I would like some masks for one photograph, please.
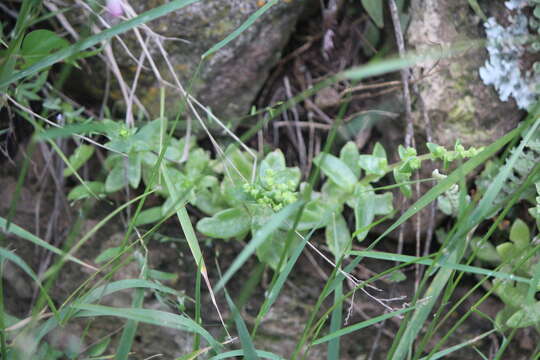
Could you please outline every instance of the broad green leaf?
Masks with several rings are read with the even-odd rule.
[[[508,320],[506,323],[509,327],[514,328],[519,328],[538,325],[540,324],[540,301],[539,301],[531,305],[523,305],[523,308],[514,313]]]
[[[357,147],[355,143],[349,140],[342,148],[340,152],[340,159],[347,165],[357,178],[360,176],[361,170],[359,162],[360,155]]]
[[[186,164],[186,171],[189,176],[196,177],[200,175],[207,167],[210,160],[208,153],[204,150],[200,148],[191,150]]]
[[[400,191],[407,197],[411,197],[412,193],[411,185],[407,183],[408,184],[402,184],[403,183],[409,182],[412,174],[411,172],[405,172],[400,168],[394,168],[393,173],[396,184],[400,184]]]
[[[530,242],[530,233],[529,228],[525,222],[518,218],[514,222],[510,230],[510,234],[509,239],[520,249],[526,249]]]
[[[497,251],[494,246],[490,241],[486,241],[482,242],[482,238],[478,237],[474,237],[471,242],[471,248],[476,254],[477,258],[481,260],[495,265],[500,263],[501,259]]]
[[[390,191],[382,194],[376,194],[375,197],[375,204],[374,211],[375,215],[385,215],[389,214],[394,210],[393,205],[393,195]]]
[[[111,337],[105,337],[104,339],[100,341],[85,352],[88,356],[92,357],[96,357],[102,355],[106,350],[111,340]]]
[[[228,239],[245,235],[250,230],[251,220],[249,215],[243,210],[239,208],[231,208],[229,209],[223,210],[211,217],[204,218],[199,221],[196,226],[197,230],[198,231],[205,235],[213,238]]]
[[[355,219],[355,226],[356,230],[364,228],[370,225],[373,221],[375,216],[376,202],[376,197],[370,186],[365,186],[358,184],[356,185],[354,195],[356,202],[354,209]],[[364,231],[357,234],[358,241],[361,241],[365,239],[369,231]]]
[[[325,229],[326,242],[330,250],[336,259],[341,258],[343,254],[348,254],[351,249],[351,235],[346,222],[342,214],[331,214],[333,215],[331,219],[328,223]]]
[[[93,181],[95,182],[86,182],[86,186],[84,185],[79,185],[72,189],[67,196],[68,200],[73,201],[81,200],[87,198],[91,197],[95,194],[100,196],[105,194],[105,185],[101,182]],[[90,193],[88,189],[90,189],[94,194]]]
[[[239,204],[244,203],[251,200],[247,193],[244,190],[243,186],[241,182],[239,183],[234,181],[227,177],[225,177],[222,182],[220,188],[221,186],[221,192],[223,200],[231,207],[235,207]]]
[[[259,166],[259,173],[262,179],[267,176],[266,172],[270,169],[277,173],[277,172],[285,169],[286,165],[285,158],[281,150],[277,149],[269,153],[261,162]]]
[[[327,176],[336,184],[346,191],[348,192],[352,192],[357,179],[352,170],[342,161],[338,158],[330,154],[322,153],[317,156],[313,160],[316,165],[319,166],[323,173]]]
[[[108,248],[101,253],[96,257],[95,262],[99,264],[110,260],[114,258],[122,252],[122,247],[110,247],[112,248]]]
[[[362,169],[366,170],[366,174],[371,175],[384,176],[387,171],[387,164],[385,159],[378,158],[372,155],[360,155],[359,163]],[[373,180],[378,180],[377,178]]]
[[[26,35],[22,44],[21,53],[25,63],[24,68],[32,65],[40,61],[55,51],[62,49],[70,45],[68,41],[58,36],[55,32],[48,30],[41,29],[33,31]]]
[[[94,151],[94,147],[86,144],[81,144],[74,152],[69,158],[69,161],[71,165],[71,168],[68,167],[64,169],[63,176],[66,177],[71,175],[83,165],[84,165],[89,158],[93,155]]]
[[[351,199],[350,195],[345,192],[342,188],[338,186],[330,180],[327,180],[322,186],[321,193],[323,201],[327,204],[332,206],[336,212],[341,213],[343,209],[343,203],[347,200]]]
[[[300,220],[298,224],[296,229],[299,231],[307,231],[324,227],[329,222],[332,211],[324,202],[319,199],[315,199],[307,203],[301,215]]]
[[[146,225],[160,221],[163,217],[162,211],[162,207],[161,206],[158,206],[147,209],[146,209],[140,212],[135,221],[134,224],[136,226]]]
[[[219,185],[216,184],[216,186],[211,188],[199,190],[195,198],[190,202],[195,206],[203,212],[208,215],[214,215],[219,212],[227,208],[225,201],[222,196],[220,190]]]
[[[362,0],[362,4],[364,8],[370,17],[376,25],[381,29],[384,25],[384,11],[383,6],[385,2],[381,0]]]
[[[387,155],[385,150],[383,146],[378,142],[377,142],[374,147],[372,155],[380,159],[384,159],[387,163]]]
[[[161,281],[176,281],[178,277],[178,274],[161,271],[160,271],[152,269],[148,270],[148,278],[153,279]]]
[[[132,188],[137,189],[139,186],[141,178],[141,157],[139,153],[131,153],[128,159],[127,176],[129,184]]]
[[[231,176],[233,180],[238,181],[249,181],[252,177],[253,163],[253,159],[247,152],[241,151],[237,146],[231,145],[226,149],[224,157],[226,158],[222,160],[222,164],[227,177]]]
[[[287,233],[280,230],[278,230],[269,235],[268,239],[263,243],[256,249],[256,254],[259,260],[264,263],[270,266],[273,270],[277,270],[281,256],[285,248]]]
[[[281,230],[276,230],[268,236],[267,240],[260,245],[256,250],[256,254],[260,261],[270,266],[272,269],[277,270],[281,256],[285,248],[287,233]],[[251,207],[250,210],[252,217],[251,225],[252,233],[255,233],[263,227],[272,217],[275,213],[269,208],[265,206],[257,205]]]
[[[215,294],[224,287],[232,276],[236,273],[261,244],[265,242],[271,234],[277,230],[294,214],[299,210],[302,204],[301,200],[287,206],[278,212],[274,214],[264,226],[253,234],[252,240],[247,244],[225,273],[214,289]]]
[[[121,189],[127,185],[127,180],[124,167],[123,161],[118,161],[109,173],[106,180],[105,185],[105,191],[109,193],[115,192]]]
[[[526,303],[526,298],[529,286],[529,284],[507,281],[498,279],[496,279],[492,282],[495,288],[495,292],[507,306],[509,306],[515,309],[521,308],[522,305]]]
[[[130,30],[130,29],[149,22],[160,17],[194,3],[198,2],[198,0],[174,0],[161,6],[156,7],[133,18],[122,22],[112,27],[92,36],[85,38],[46,57],[39,62],[24,70],[13,73],[8,73],[0,72],[0,89],[18,80],[34,74],[58,62],[69,58],[74,55],[78,54],[82,51],[99,44],[115,36]],[[13,70],[10,65],[6,70]],[[8,58],[13,60],[13,57]]]

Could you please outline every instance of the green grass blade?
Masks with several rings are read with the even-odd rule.
[[[224,275],[216,285],[214,289],[215,293],[219,292],[236,272],[248,259],[264,241],[286,221],[291,216],[301,207],[302,202],[298,201],[295,203],[287,206],[276,214],[274,214],[266,224],[254,234],[253,238],[236,258]]]
[[[148,280],[138,279],[125,279],[103,285],[92,290],[78,299],[77,302],[82,303],[93,303],[103,297],[122,290],[141,288],[143,289],[156,290],[165,293],[175,295],[179,295],[179,291]]]
[[[226,45],[237,37],[249,27],[269,9],[273,6],[279,2],[279,0],[271,0],[252,14],[248,18],[243,24],[230,34],[226,38],[215,44],[201,56],[202,60],[206,58],[220,49]]]
[[[218,360],[231,358],[235,358],[243,356],[245,356],[245,354],[243,350],[232,350],[234,351],[225,352],[215,356],[209,359],[210,360]],[[286,360],[280,356],[266,351],[256,350],[256,354],[260,357],[265,359],[278,360]],[[248,360],[250,359],[246,357],[244,357]]]
[[[271,307],[277,299],[285,283],[297,260],[301,254],[307,242],[311,237],[315,230],[312,230],[297,246],[292,253],[284,268],[283,268],[275,282],[271,287],[266,297],[264,302],[261,307],[257,316],[253,333],[255,333],[260,323]]]
[[[38,285],[40,290],[47,301],[52,312],[58,317],[58,312],[52,300],[47,293],[43,288],[41,283],[38,277],[30,267],[26,263],[26,262],[13,252],[6,249],[0,247],[0,260],[6,259],[17,265],[20,268]]]
[[[431,356],[422,358],[419,360],[434,360],[438,359],[443,358],[450,354],[467,346],[469,346],[475,342],[480,340],[484,338],[485,337],[490,335],[496,331],[496,329],[492,329],[492,330],[486,332],[472,339],[466,341],[459,344],[438,352]]]
[[[93,236],[96,232],[113,218],[121,212],[126,208],[132,204],[146,197],[155,191],[153,190],[142,194],[136,197],[121,205],[115,209],[104,218],[100,221],[90,230],[72,247],[68,253],[64,253],[59,261],[46,272],[43,276],[44,279],[50,276],[59,270],[63,266],[64,262]]]
[[[169,13],[183,8],[191,4],[198,2],[200,0],[174,0],[170,2],[145,12],[132,19],[120,23],[95,35],[91,36],[52,54],[44,59],[29,67],[23,70],[18,71],[0,80],[0,88],[8,85],[16,81],[34,74],[54,64],[80,52],[127,31],[163,16]]]
[[[8,234],[12,234],[25,240],[32,242],[32,243],[56,254],[61,256],[65,256],[67,260],[71,261],[85,267],[95,270],[97,270],[96,268],[78,259],[71,255],[67,254],[61,250],[48,243],[22,228],[12,222],[9,225],[9,229],[7,229],[7,221],[4,217],[0,217],[0,230],[1,230]]]
[[[345,335],[386,320],[390,318],[404,314],[416,308],[416,305],[408,308],[402,309],[381,315],[361,322],[341,329],[316,340],[311,344],[316,345],[327,342]]]
[[[237,331],[240,338],[244,355],[246,359],[255,360],[260,359],[256,353],[254,345],[248,330],[244,321],[242,318],[238,309],[231,298],[225,289],[225,296],[227,301],[236,325]]]
[[[66,125],[62,127],[53,127],[44,129],[35,135],[34,139],[38,141],[51,140],[55,139],[68,137],[72,136],[76,134],[86,134],[94,132],[101,133],[105,132],[106,128],[102,123],[94,121],[90,123]]]
[[[427,258],[420,258],[413,256],[382,252],[374,251],[352,251],[350,255],[355,255],[370,258],[395,262],[401,262],[413,264],[420,264],[429,266],[442,267],[469,273],[488,276],[501,279],[515,281],[530,284],[531,280],[527,278],[504,272],[486,269],[479,267],[460,264],[450,263],[447,261],[440,263],[434,260]]]
[[[522,142],[520,146],[490,185],[484,196],[471,215],[456,224],[456,230],[447,242],[448,246],[445,250],[449,255],[444,257],[444,262],[459,263],[466,247],[466,237],[471,229],[484,219],[485,215],[492,211],[492,202],[500,191],[504,182],[510,174],[516,160],[532,133],[540,123],[538,119],[535,124],[529,130],[527,135]],[[447,268],[441,268],[424,294],[421,307],[416,310],[409,321],[401,324],[406,328],[398,339],[389,355],[392,360],[400,360],[406,357],[417,335],[422,330],[423,326],[454,270]],[[478,155],[469,160],[450,175],[446,180],[455,174],[461,178],[472,169],[465,166],[474,163],[488,155],[492,154],[522,132],[529,124],[532,118],[530,117],[528,122],[494,142]]]
[[[109,316],[123,318],[127,319],[159,326],[163,326],[193,333],[199,333],[215,350],[219,350],[223,347],[215,340],[211,334],[192,320],[182,315],[151,309],[133,308],[118,308],[99,305],[87,304],[74,304],[73,308],[83,311],[76,316],[80,317]]]
[[[130,351],[135,337],[138,326],[138,320],[134,319],[129,319],[126,324],[122,332],[117,349],[116,356],[116,360],[127,360]],[[140,288],[135,291],[134,297],[132,302],[132,306],[131,310],[140,309],[142,308],[144,299],[144,291]]]
[[[336,333],[341,329],[343,308],[343,304],[340,300],[343,295],[343,283],[341,280],[338,284],[334,290],[334,301],[339,304],[333,309],[330,322],[330,333],[332,334]],[[329,341],[327,353],[327,360],[340,359],[340,337],[335,337]]]
[[[480,201],[477,208],[469,218],[468,216],[469,227],[471,227],[483,220],[487,215],[493,211],[492,205],[494,201],[499,194],[504,183],[512,173],[516,162],[523,152],[524,148],[536,131],[540,124],[540,119],[537,119],[532,125],[518,147],[515,150],[510,158],[502,169],[491,183],[485,194]],[[523,126],[517,129],[513,131],[523,130]]]

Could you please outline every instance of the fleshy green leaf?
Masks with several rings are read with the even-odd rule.
[[[393,195],[390,191],[382,194],[376,194],[375,197],[376,198],[374,210],[375,215],[385,215],[389,214],[394,210],[393,205]]]
[[[198,231],[205,235],[213,238],[226,239],[243,236],[250,230],[251,220],[250,216],[243,210],[239,208],[231,208],[219,212],[213,216],[201,219],[197,224],[196,227]]]
[[[303,211],[299,222],[297,228],[298,231],[309,231],[309,230],[321,228],[327,225],[329,218],[331,214],[331,209],[326,206],[320,199],[315,199],[317,200],[312,200],[306,204]]]
[[[81,144],[74,152],[69,158],[69,162],[72,168],[66,167],[63,173],[64,177],[70,176],[83,165],[93,155],[94,151],[94,147],[86,144]]]
[[[160,206],[154,207],[141,211],[137,217],[136,221],[134,223],[135,226],[140,226],[149,224],[154,223],[160,221],[163,217],[161,205]]]
[[[361,229],[370,225],[373,221],[375,216],[376,202],[376,197],[370,186],[365,186],[358,184],[355,188],[354,196],[356,200],[356,203],[354,209],[356,230]],[[363,231],[357,234],[357,239],[361,241],[365,239],[369,231]]]
[[[510,230],[510,234],[509,239],[520,249],[526,249],[530,242],[530,232],[527,224],[520,219],[516,219],[513,224]]]
[[[330,154],[322,153],[313,159],[315,164],[321,168],[322,172],[332,180],[335,184],[339,186],[343,189],[348,192],[352,192],[357,179],[352,170],[343,161],[336,157]]]
[[[127,176],[130,186],[135,189],[139,186],[141,178],[141,157],[139,153],[132,153],[129,157],[128,161]]]
[[[106,192],[111,193],[115,192],[121,189],[127,185],[127,179],[125,175],[124,167],[123,161],[117,161],[107,177],[105,184],[105,188]]]
[[[519,328],[537,325],[540,324],[540,301],[530,305],[523,305],[523,308],[514,313],[508,320],[506,323],[509,327],[514,328]]]
[[[24,59],[25,63],[24,67],[27,67],[36,63],[48,56],[50,54],[56,51],[64,48],[70,45],[66,39],[59,37],[55,32],[48,30],[41,29],[30,32],[24,39],[21,49],[21,54]]]
[[[122,252],[122,247],[110,247],[112,248],[108,248],[97,256],[95,260],[96,263],[102,263],[110,260],[115,257]]]
[[[111,341],[111,337],[105,337],[105,338],[94,345],[87,351],[86,352],[87,355],[91,357],[97,357],[103,354],[109,345],[110,341]]]
[[[359,163],[360,154],[357,147],[355,143],[349,140],[343,147],[340,152],[340,159],[347,165],[357,178],[360,176],[361,170]]]
[[[483,261],[493,264],[500,264],[501,259],[497,251],[491,242],[487,241],[481,242],[482,238],[476,237],[471,240],[471,246],[472,250],[476,252],[477,258]]]
[[[326,241],[329,248],[332,253],[336,259],[340,259],[343,254],[347,254],[351,249],[351,235],[346,222],[344,218],[340,213],[336,215],[332,216],[332,218],[328,223],[325,229]]]
[[[285,248],[287,233],[281,230],[277,230],[270,235],[267,240],[260,245],[256,250],[256,254],[259,260],[264,263],[270,266],[273,270],[277,270],[281,256],[281,255]]]
[[[222,163],[226,169],[227,176],[231,176],[235,181],[250,180],[252,176],[253,164],[253,158],[246,152],[239,150],[237,146],[231,145],[225,151],[225,158]]]
[[[88,189],[89,189],[95,194],[99,196],[105,194],[105,185],[101,182],[86,182],[86,186],[82,185],[77,186],[70,191],[67,198],[71,201],[81,200],[89,197],[93,196]]]

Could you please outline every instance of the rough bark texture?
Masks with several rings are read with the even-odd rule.
[[[482,47],[477,50],[470,50],[464,55],[423,64],[415,69],[415,78],[427,78],[419,84],[419,90],[425,103],[425,108],[432,123],[434,142],[451,147],[458,138],[463,144],[475,146],[484,145],[503,135],[515,126],[522,116],[522,112],[518,111],[514,101],[501,102],[493,88],[484,85],[479,76],[478,70],[486,60],[486,52]],[[412,19],[407,34],[409,49],[419,51],[436,46],[446,47],[456,43],[481,39],[485,36],[482,25],[482,20],[475,16],[467,0],[442,1],[438,0],[412,0],[411,8]],[[413,115],[415,124],[424,129],[424,121],[421,110],[417,107]],[[488,4],[493,8],[498,4]]]

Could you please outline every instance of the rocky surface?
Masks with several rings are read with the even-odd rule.
[[[171,63],[186,89],[198,70],[198,75],[193,83],[193,93],[204,105],[209,107],[219,117],[225,120],[239,117],[247,113],[255,97],[262,86],[270,70],[280,58],[281,51],[285,45],[307,0],[281,1],[272,7],[260,18],[239,36],[217,52],[201,63],[201,55],[244,23],[265,2],[250,0],[206,0],[195,3],[152,22],[150,26],[155,32],[168,38],[163,42]],[[130,85],[137,68],[135,60],[141,52],[141,47],[133,32],[121,36],[134,56],[130,57],[118,40],[113,42],[114,53],[123,75]],[[159,83],[147,62],[141,74],[137,94],[152,115],[159,114]],[[158,68],[166,80],[173,81],[157,46],[149,45],[150,52]],[[132,0],[130,4],[138,14],[162,4],[160,1]],[[166,108],[173,114],[177,109],[180,98],[169,89]],[[102,93],[103,85],[96,82],[95,74],[87,78],[87,84],[92,87],[96,95]],[[117,89],[112,91],[113,98],[121,100],[121,92]],[[80,17],[79,22],[88,20]],[[97,64],[95,71],[100,72]]]
[[[467,51],[464,55],[439,60],[423,64],[415,69],[415,79],[425,78],[425,81],[420,81],[418,87],[424,101],[427,114],[431,120],[434,142],[451,147],[457,139],[467,146],[475,146],[484,145],[503,135],[515,126],[524,113],[518,111],[514,101],[501,102],[494,89],[483,84],[479,74],[479,69],[485,62],[487,55],[482,44],[478,42],[478,47]],[[485,37],[481,19],[473,12],[467,0],[444,1],[432,0],[412,0],[409,13],[413,16],[406,35],[409,49],[420,52],[438,47],[447,47],[457,43],[471,43]],[[413,115],[415,124],[424,129],[424,120],[421,110],[418,106]],[[492,13],[500,13],[497,2],[493,2],[488,10],[488,16]]]

